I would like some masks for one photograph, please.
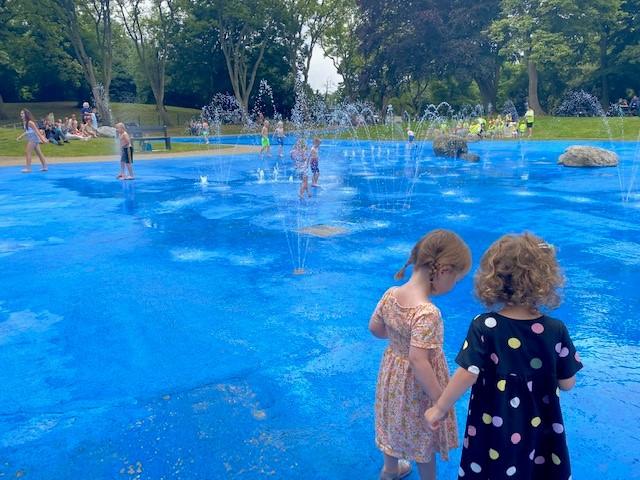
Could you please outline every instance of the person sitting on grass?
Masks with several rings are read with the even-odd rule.
[[[86,115],[85,115],[83,119],[83,123],[80,129],[87,137],[97,138],[98,134],[96,130],[94,130],[91,124],[91,115],[90,113]]]
[[[47,117],[44,122],[44,134],[51,144],[62,146],[64,143],[64,137],[59,129],[57,129],[55,123],[50,121],[49,117]]]
[[[97,131],[98,129],[98,121],[97,108],[93,107],[90,114],[91,124],[92,128]]]
[[[73,114],[69,120],[68,127],[68,131],[66,137],[69,140],[73,139],[90,140],[86,133],[82,132],[80,128],[75,114]]]
[[[69,142],[66,138],[68,131],[66,127],[66,123],[64,123],[59,117],[56,121],[56,125],[55,126],[56,130],[59,134],[63,140],[64,144]]]

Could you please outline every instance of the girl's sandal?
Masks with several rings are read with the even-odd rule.
[[[410,474],[412,469],[411,465],[408,461],[401,459],[398,463],[398,472],[387,472],[383,469],[380,473],[379,480],[399,480],[406,477]]]

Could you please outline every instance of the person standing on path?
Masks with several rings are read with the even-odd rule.
[[[24,108],[20,113],[23,124],[24,132],[15,139],[18,141],[27,136],[27,143],[25,151],[26,161],[26,165],[22,172],[23,173],[31,173],[32,155],[34,149],[42,165],[40,171],[48,171],[48,165],[46,159],[43,154],[40,147],[40,143],[48,143],[47,139],[39,130],[30,111]]]

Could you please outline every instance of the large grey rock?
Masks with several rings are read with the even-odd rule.
[[[561,154],[558,160],[558,164],[571,167],[602,167],[617,166],[619,161],[618,155],[614,152],[597,147],[585,146],[572,146],[567,148],[563,154]]]
[[[435,155],[441,157],[453,157],[457,158],[468,152],[467,141],[461,137],[454,135],[441,135],[436,137],[433,141],[432,147]]]
[[[116,136],[116,130],[114,127],[106,126],[102,126],[97,129],[99,135],[104,137],[115,138]]]

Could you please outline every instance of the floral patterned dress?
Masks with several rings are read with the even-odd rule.
[[[393,294],[395,288],[391,288],[383,295],[372,316],[372,320],[385,325],[389,340],[389,345],[383,356],[377,381],[375,407],[375,420],[376,442],[379,449],[390,456],[426,463],[433,459],[437,451],[443,460],[448,460],[448,450],[458,447],[456,420],[452,410],[442,422],[441,428],[434,432],[427,425],[423,416],[425,411],[432,406],[432,402],[418,382],[413,372],[408,358],[410,345],[427,350],[429,360],[439,384],[444,389],[449,380],[448,367],[442,350],[443,338],[443,325],[439,309],[431,303],[426,303],[412,307],[406,307],[399,304]]]

